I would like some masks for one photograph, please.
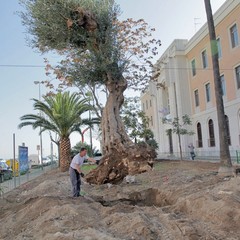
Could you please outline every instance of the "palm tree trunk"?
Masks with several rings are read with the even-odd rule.
[[[220,78],[219,66],[218,57],[218,50],[217,46],[215,30],[213,17],[211,7],[210,0],[205,0],[205,7],[207,16],[209,32],[210,40],[211,44],[212,60],[214,76],[215,95],[216,99],[216,106],[218,122],[219,132],[220,150],[220,154],[221,168],[220,166],[219,172],[232,172],[232,165],[229,148],[228,144],[227,133],[227,124],[225,119],[224,106],[223,102],[221,85]]]
[[[69,137],[64,137],[60,139],[60,170],[63,172],[68,170],[70,165],[71,157],[71,146]]]

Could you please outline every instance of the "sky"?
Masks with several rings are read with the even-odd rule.
[[[37,147],[40,141],[38,130],[33,130],[30,126],[19,129],[17,127],[20,122],[20,117],[25,114],[34,113],[32,98],[37,98],[46,92],[44,85],[34,84],[34,81],[42,81],[46,80],[44,65],[44,58],[47,57],[53,62],[58,60],[58,56],[53,54],[43,55],[36,50],[27,45],[26,38],[28,36],[19,16],[15,13],[21,10],[18,0],[12,0],[4,1],[2,0],[0,4],[0,25],[1,29],[0,48],[0,52],[1,56],[0,61],[0,125],[0,158],[7,159],[14,157],[14,141],[16,158],[18,154],[18,146],[24,143],[28,148],[29,154],[37,154]],[[159,49],[160,56],[168,47],[174,39],[190,39],[202,25],[206,23],[206,16],[204,4],[204,0],[116,0],[120,7],[122,12],[121,19],[132,18],[136,20],[142,18],[152,27],[156,29],[154,37],[161,40],[162,45]],[[48,133],[43,133],[43,155],[46,156],[50,154],[50,139]],[[226,0],[211,0],[213,14]],[[80,141],[80,136],[74,133],[71,137],[71,145],[73,146]],[[99,147],[99,143],[94,135],[93,146]],[[57,149],[54,143],[54,149],[53,153],[57,154]],[[88,142],[88,135],[86,139]]]

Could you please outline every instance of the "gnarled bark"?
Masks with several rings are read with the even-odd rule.
[[[90,172],[86,177],[87,182],[94,184],[100,184],[111,183],[115,184],[122,181],[126,175],[134,175],[151,170],[152,164],[156,156],[154,150],[150,148],[147,144],[137,145],[133,144],[125,147],[125,151],[121,152],[117,150],[112,151],[111,154],[107,154],[102,158],[99,166],[95,169]]]
[[[120,109],[124,101],[123,93],[127,86],[126,80],[122,78],[122,80],[117,82],[118,81],[110,81],[107,85],[108,90],[109,94],[102,116],[102,124],[101,122],[102,130],[102,137],[103,151],[104,155],[106,154],[110,154],[116,150],[119,152],[123,152],[128,145],[132,145],[132,142],[126,133],[125,128],[122,121],[120,117]]]
[[[150,166],[156,156],[155,151],[146,144],[142,144],[141,146],[135,144],[131,141],[126,132],[122,121],[120,117],[120,108],[124,100],[123,93],[127,86],[126,80],[122,78],[120,81],[110,81],[107,85],[109,93],[108,99],[102,115],[102,134],[103,152],[104,156],[101,161],[100,165],[86,176],[86,180],[90,183],[98,184],[111,183],[119,183],[127,175],[135,175],[150,170]]]

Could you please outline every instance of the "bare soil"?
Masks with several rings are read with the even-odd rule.
[[[91,185],[84,183],[82,187],[85,197],[71,198],[71,188],[68,173],[62,173],[58,170],[53,170],[21,186],[5,195],[0,201],[0,239],[19,240],[25,239],[64,240],[78,239],[85,240],[170,240],[199,240],[221,239],[226,240],[240,240],[240,176],[232,177],[220,177],[216,175],[219,165],[215,163],[195,161],[162,161],[154,164],[154,170],[136,176],[136,182],[128,185],[125,181],[117,185]]]

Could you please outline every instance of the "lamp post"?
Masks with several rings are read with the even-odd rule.
[[[88,127],[85,131],[89,129],[89,130],[90,146],[91,155],[93,155],[93,149],[92,134],[92,125],[89,125],[89,128]],[[89,107],[91,104],[91,99],[94,101],[93,96],[92,98],[92,94],[91,92],[87,92],[86,95],[89,99],[88,100]],[[90,108],[88,112],[89,114],[89,122],[91,119],[91,112]],[[93,103],[94,106],[94,102]]]
[[[42,140],[41,125],[40,128],[40,164],[43,170],[43,151],[42,144]],[[39,102],[41,99],[41,89],[40,84],[42,84],[45,82],[43,81],[34,81],[34,85],[35,84],[37,85],[38,83],[39,89]],[[41,116],[41,111],[39,111],[39,115]]]
[[[93,156],[93,149],[92,136],[92,127],[91,125],[89,129],[90,139],[90,147],[91,153]],[[89,120],[91,120],[91,110],[89,110]]]

